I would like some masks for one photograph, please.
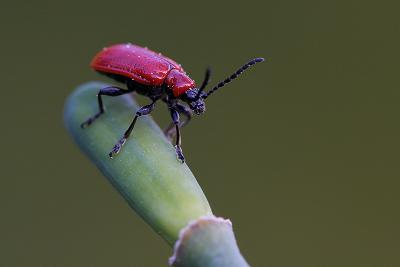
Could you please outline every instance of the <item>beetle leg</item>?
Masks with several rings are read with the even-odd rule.
[[[170,112],[173,123],[175,125],[176,133],[176,143],[175,148],[178,160],[180,160],[183,164],[185,161],[185,159],[182,151],[181,144],[180,124],[179,112],[173,108],[170,108]]]
[[[119,96],[124,94],[131,93],[132,91],[117,87],[108,87],[101,89],[97,95],[98,100],[99,112],[94,115],[81,124],[81,128],[85,128],[91,124],[104,113],[104,107],[102,99],[102,95],[111,96]]]
[[[180,113],[178,114],[183,114],[185,117],[185,119],[180,122],[179,126],[180,128],[183,127],[188,124],[192,117],[192,114],[189,108],[182,104],[178,103],[173,107]],[[172,140],[176,133],[176,128],[174,122],[172,122],[164,131],[164,132],[166,136],[169,140]]]
[[[113,158],[113,156],[119,153],[122,147],[131,134],[134,127],[138,118],[143,115],[147,115],[151,113],[155,106],[156,99],[150,104],[142,107],[137,111],[135,116],[129,127],[125,132],[123,136],[115,145],[109,154],[110,158]]]

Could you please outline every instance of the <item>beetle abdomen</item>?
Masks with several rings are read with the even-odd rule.
[[[162,55],[145,48],[131,44],[118,44],[102,49],[93,59],[90,66],[97,71],[105,73],[121,75],[144,85],[155,86],[161,86],[168,74],[173,69],[178,69],[179,71],[183,71],[180,65],[179,65],[174,61]]]

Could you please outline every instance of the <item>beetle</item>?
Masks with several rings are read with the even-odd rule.
[[[133,130],[137,119],[141,116],[150,114],[153,110],[157,101],[161,100],[167,104],[172,120],[172,122],[165,131],[166,136],[172,139],[176,133],[175,148],[178,160],[183,163],[185,160],[181,146],[181,137],[180,128],[187,124],[190,120],[193,113],[200,115],[206,111],[204,100],[217,90],[238,77],[243,72],[251,66],[265,60],[262,58],[256,58],[251,60],[242,66],[234,73],[207,92],[203,91],[208,83],[211,71],[207,68],[204,79],[200,87],[196,87],[195,83],[186,73],[180,64],[169,58],[144,47],[128,43],[126,44],[118,44],[103,48],[103,50],[97,53],[91,62],[90,66],[96,71],[126,85],[126,88],[114,86],[103,88],[98,92],[97,96],[99,111],[81,124],[82,129],[89,126],[105,112],[102,99],[102,96],[118,96],[134,92],[150,98],[151,103],[140,108],[136,113],[130,125],[121,138],[114,146],[109,155],[112,159],[120,151]],[[179,114],[185,115],[185,120],[181,121]]]

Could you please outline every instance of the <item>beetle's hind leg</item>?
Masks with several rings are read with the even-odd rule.
[[[92,123],[104,113],[104,107],[102,99],[102,95],[109,96],[118,96],[132,92],[132,90],[129,90],[117,87],[111,86],[113,87],[108,87],[101,89],[97,95],[98,100],[99,112],[97,113],[93,116],[89,118],[81,124],[81,128],[85,128],[92,124]]]

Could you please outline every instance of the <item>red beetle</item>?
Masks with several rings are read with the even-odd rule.
[[[143,47],[131,44],[117,44],[103,49],[94,58],[91,63],[91,67],[95,70],[125,84],[128,89],[112,86],[101,89],[97,95],[99,107],[99,112],[94,115],[81,124],[82,129],[87,127],[104,113],[104,109],[101,95],[112,96],[117,96],[133,92],[134,91],[151,99],[151,103],[140,108],[137,112],[131,124],[122,137],[117,143],[109,154],[111,158],[120,151],[133,129],[138,117],[150,114],[154,108],[157,101],[161,100],[167,103],[173,123],[166,129],[166,135],[171,138],[176,131],[176,145],[175,147],[178,159],[182,162],[185,162],[181,147],[181,141],[180,128],[188,123],[191,118],[192,111],[198,115],[205,112],[205,105],[204,100],[215,91],[237,77],[245,70],[256,63],[264,61],[264,58],[256,58],[250,61],[241,67],[229,77],[218,84],[208,92],[203,92],[208,83],[210,75],[210,69],[207,69],[204,80],[201,86],[197,88],[194,81],[186,74],[181,65],[170,59],[160,54]],[[179,113],[186,115],[186,120],[180,122]]]

